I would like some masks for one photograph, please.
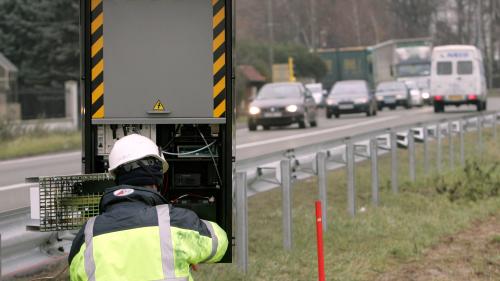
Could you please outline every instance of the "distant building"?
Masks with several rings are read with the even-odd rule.
[[[0,52],[0,118],[19,119],[20,117],[20,107],[18,103],[18,68]]]
[[[256,68],[251,65],[240,65],[237,69],[237,92],[236,103],[237,111],[240,115],[246,113],[247,107],[251,100],[253,100],[257,95],[258,90],[266,83],[266,79]]]

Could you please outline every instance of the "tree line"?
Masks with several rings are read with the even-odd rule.
[[[42,88],[61,87],[66,80],[77,80],[79,76],[79,0],[0,0],[0,51],[19,68],[19,88]]]
[[[252,63],[266,75],[267,51],[270,45],[278,48],[276,60],[282,60],[281,50],[291,48],[308,62],[301,61],[304,68],[299,70],[311,77],[321,76],[321,69],[317,70],[309,66],[317,59],[312,56],[305,56],[304,51],[312,51],[318,48],[334,48],[350,46],[368,46],[394,38],[433,37],[436,44],[447,44],[456,43],[476,45],[482,49],[489,66],[488,73],[498,73],[498,61],[500,45],[500,0],[298,0],[233,0],[236,5],[236,32],[238,51],[242,63]],[[4,53],[20,70],[19,77],[20,87],[60,87],[65,80],[79,78],[79,0],[0,0],[0,52]],[[252,61],[251,57],[257,57],[258,61]]]
[[[499,59],[500,53],[500,0],[356,0],[239,0],[237,4],[237,37],[263,42],[273,42],[299,44],[311,50],[319,48],[336,48],[354,46],[370,46],[391,39],[431,37],[436,45],[451,44],[474,44],[483,51],[490,78],[500,73]]]

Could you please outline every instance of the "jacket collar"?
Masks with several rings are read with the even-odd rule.
[[[104,194],[101,198],[99,206],[100,214],[106,211],[112,206],[120,203],[131,202],[137,202],[149,206],[154,206],[164,204],[168,204],[168,202],[161,194],[154,190],[147,188],[134,186],[124,185],[118,186],[106,189]]]

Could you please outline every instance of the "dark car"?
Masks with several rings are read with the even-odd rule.
[[[412,99],[409,88],[407,86],[404,82],[396,81],[389,81],[385,82],[382,82],[378,85],[375,93],[378,105],[378,108],[382,110],[385,106],[391,109],[394,109],[398,106],[402,106],[406,108],[411,108],[412,104]]]
[[[308,123],[312,127],[317,126],[316,115],[316,104],[310,92],[300,83],[293,83],[273,83],[265,85],[259,92],[255,100],[251,103],[249,108],[248,127],[250,131],[255,131],[258,125],[262,125],[264,130],[268,130],[271,126],[286,126],[297,123],[300,128],[305,128]]]
[[[363,80],[350,80],[348,81],[339,81],[333,86],[326,100],[327,105],[326,110],[326,117],[330,118],[333,116],[339,118],[341,114],[354,113],[366,113],[367,116],[373,116],[377,114],[377,105],[374,96],[370,90],[367,82]]]

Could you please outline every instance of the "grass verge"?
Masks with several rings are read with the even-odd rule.
[[[489,97],[500,97],[500,89],[498,88],[494,88],[496,89],[489,89],[488,92]]]
[[[346,181],[345,170],[334,171],[329,174],[328,205],[328,216],[329,230],[324,234],[325,244],[325,262],[328,280],[373,280],[379,275],[402,264],[419,259],[425,249],[435,244],[443,237],[464,229],[473,222],[500,212],[500,198],[494,194],[496,182],[500,182],[500,172],[496,168],[500,154],[491,140],[491,134],[485,130],[485,152],[482,158],[471,161],[467,168],[449,169],[440,176],[432,173],[435,169],[436,151],[435,142],[430,146],[429,176],[423,177],[422,147],[417,148],[418,182],[410,183],[408,179],[408,159],[406,151],[399,151],[400,195],[391,193],[389,180],[390,158],[381,156],[380,164],[381,180],[380,207],[373,207],[370,203],[370,167],[368,162],[357,165],[356,176],[357,200],[358,208],[365,207],[366,211],[358,214],[353,220],[346,212]],[[239,273],[234,265],[208,265],[200,267],[200,272],[195,273],[195,280],[317,280],[314,202],[317,197],[316,179],[296,183],[293,189],[293,251],[285,252],[282,247],[281,194],[279,189],[256,195],[249,200],[249,273],[245,275]],[[474,188],[482,179],[470,167],[478,167],[490,173],[492,186],[481,196],[468,196],[483,191],[483,186],[479,191]],[[475,134],[467,134],[466,139],[466,153],[471,160],[477,146]],[[445,140],[443,147],[443,167],[450,167],[449,147]],[[458,167],[458,142],[456,138],[453,150],[456,156],[453,162]],[[461,196],[451,196],[449,191],[455,188],[460,191]]]
[[[417,182],[411,183],[408,179],[408,157],[406,151],[398,151],[400,194],[393,194],[390,190],[390,159],[388,155],[380,158],[381,203],[379,207],[370,206],[370,167],[367,161],[356,166],[357,208],[365,207],[365,211],[352,218],[346,213],[346,181],[345,170],[339,170],[329,173],[328,206],[328,231],[324,234],[325,244],[325,263],[327,271],[327,280],[373,280],[382,274],[409,262],[419,260],[425,250],[439,242],[441,238],[466,228],[476,221],[500,213],[500,198],[494,194],[496,185],[500,180],[499,164],[500,154],[492,140],[491,132],[484,131],[485,148],[482,158],[474,158],[477,146],[475,133],[466,135],[466,155],[471,161],[466,168],[450,169],[449,145],[445,140],[443,146],[443,175],[432,173],[436,168],[436,143],[430,143],[430,158],[427,167],[431,173],[424,178],[421,144],[417,148]],[[215,280],[219,281],[240,280],[317,280],[314,202],[317,197],[317,181],[312,179],[295,183],[293,190],[293,250],[287,253],[282,249],[281,192],[278,188],[249,198],[249,274],[240,274],[234,264],[202,265],[199,271],[194,273],[195,280]],[[456,138],[453,151],[456,156],[453,162],[458,167],[458,142]],[[477,184],[485,182],[490,184],[476,189]],[[54,280],[68,280],[67,271],[64,276]],[[488,181],[483,181],[482,176],[487,171]],[[490,243],[499,243],[496,235]],[[40,276],[51,275],[49,271]],[[450,193],[454,189],[460,194]],[[481,172],[473,172],[479,167]]]
[[[4,160],[14,158],[31,156],[55,152],[59,152],[73,150],[81,148],[81,132],[56,132],[58,133],[34,134],[29,133],[21,136],[6,140],[0,140],[0,160]]]

